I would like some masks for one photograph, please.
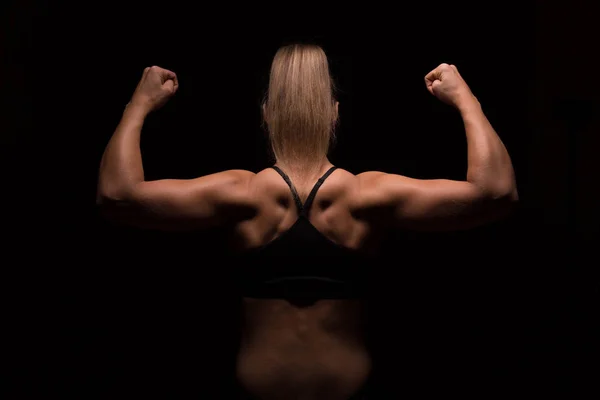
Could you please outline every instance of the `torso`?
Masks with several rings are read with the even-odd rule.
[[[372,252],[377,250],[378,239],[370,224],[352,213],[361,209],[361,205],[356,202],[359,183],[356,176],[342,169],[337,169],[325,182],[319,190],[312,206],[309,217],[311,223],[327,238],[342,246],[359,251]],[[241,250],[265,245],[290,228],[297,221],[298,213],[290,189],[280,175],[274,170],[269,168],[258,173],[252,181],[250,191],[257,214],[252,218],[238,224],[235,229],[235,246]],[[303,203],[318,178],[332,165],[328,165],[317,174],[309,178],[297,179],[291,174],[290,177]]]
[[[282,300],[245,299],[242,341],[237,361],[237,377],[242,387],[251,395],[260,399],[342,399],[347,400],[366,382],[371,369],[371,360],[365,345],[364,337],[362,304],[356,300],[322,300],[310,307],[299,309]]]
[[[259,399],[341,399],[347,399],[363,385],[370,374],[371,362],[364,338],[365,312],[363,303],[359,300],[320,300],[308,307],[298,307],[283,299],[261,299],[243,298],[243,328],[241,345],[237,360],[237,379],[246,392]],[[367,252],[375,250],[376,237],[371,226],[356,215],[354,202],[358,183],[354,175],[339,168],[326,180],[317,193],[309,214],[309,221],[331,241],[349,249]],[[265,245],[290,228],[298,218],[298,211],[289,188],[280,175],[274,169],[267,169],[257,174],[250,189],[256,202],[257,211],[254,217],[239,224],[235,230],[235,244],[242,250]],[[319,177],[330,166],[325,166],[319,175],[304,179],[290,177],[303,202]]]

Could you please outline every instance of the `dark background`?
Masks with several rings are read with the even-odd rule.
[[[150,116],[144,128],[142,146],[146,179],[189,178],[226,169],[240,168],[257,171],[270,165],[259,109],[273,55],[280,45],[299,40],[321,44],[329,56],[340,103],[339,141],[330,158],[333,163],[354,173],[377,169],[422,178],[465,179],[466,144],[459,114],[428,95],[422,77],[442,61],[457,65],[511,154],[522,200],[516,213],[506,221],[467,232],[439,234],[399,233],[388,241],[379,297],[386,300],[376,312],[376,389],[385,398],[456,394],[489,397],[500,392],[532,394],[570,392],[590,387],[596,371],[587,365],[596,349],[597,258],[592,250],[599,224],[597,180],[598,108],[592,64],[593,12],[521,1],[518,7],[485,3],[481,6],[430,5],[412,9],[325,9],[301,4],[294,9],[223,6],[141,5],[134,9],[54,6],[46,2],[26,1],[7,7],[3,15],[3,117],[2,152],[4,228],[3,293],[3,375],[11,398],[112,398],[117,397],[228,398],[236,347],[238,302],[227,280],[227,251],[218,232],[183,234],[148,232],[111,226],[99,217],[94,202],[99,159],[145,66],[158,65],[177,72],[181,90],[162,110]]]

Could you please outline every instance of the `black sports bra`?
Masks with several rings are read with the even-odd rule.
[[[273,166],[289,186],[300,216],[291,228],[266,245],[244,252],[243,262],[239,264],[239,284],[243,297],[260,298],[276,298],[309,304],[319,299],[357,298],[362,296],[366,285],[364,274],[367,268],[367,258],[357,252],[334,243],[314,227],[308,218],[310,208],[320,187],[337,167],[332,167],[315,183],[304,205],[290,179],[280,168]]]

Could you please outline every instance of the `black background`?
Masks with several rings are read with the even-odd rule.
[[[376,346],[377,390],[384,398],[449,393],[487,397],[500,392],[540,394],[581,390],[591,384],[595,371],[586,364],[596,349],[594,312],[597,293],[592,245],[598,231],[597,182],[598,102],[592,93],[591,42],[592,23],[589,11],[523,2],[518,7],[493,4],[458,6],[454,3],[381,8],[365,6],[338,8],[304,4],[275,7],[195,5],[61,6],[29,1],[9,6],[4,14],[4,56],[2,157],[5,229],[3,273],[4,363],[10,398],[108,398],[120,397],[229,398],[237,336],[237,301],[227,280],[227,251],[218,232],[179,234],[141,231],[111,226],[96,215],[95,188],[100,157],[145,66],[158,65],[177,72],[181,90],[162,110],[150,116],[144,128],[142,146],[146,179],[189,178],[226,169],[240,168],[257,171],[270,165],[260,118],[260,102],[267,83],[270,61],[280,45],[300,40],[323,45],[337,83],[341,120],[331,162],[354,173],[377,169],[416,177],[465,179],[466,144],[459,114],[428,95],[422,77],[441,62],[456,64],[512,155],[522,202],[509,220],[467,232],[439,234],[399,233],[389,240],[379,294],[388,300],[378,309]]]

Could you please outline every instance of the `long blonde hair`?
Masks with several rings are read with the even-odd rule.
[[[291,165],[310,165],[320,161],[327,156],[330,145],[334,138],[334,130],[338,119],[337,106],[334,96],[334,87],[326,54],[320,46],[309,44],[294,44],[282,47],[277,51],[271,66],[268,90],[263,105],[263,114],[269,136],[272,151],[278,161]]]

